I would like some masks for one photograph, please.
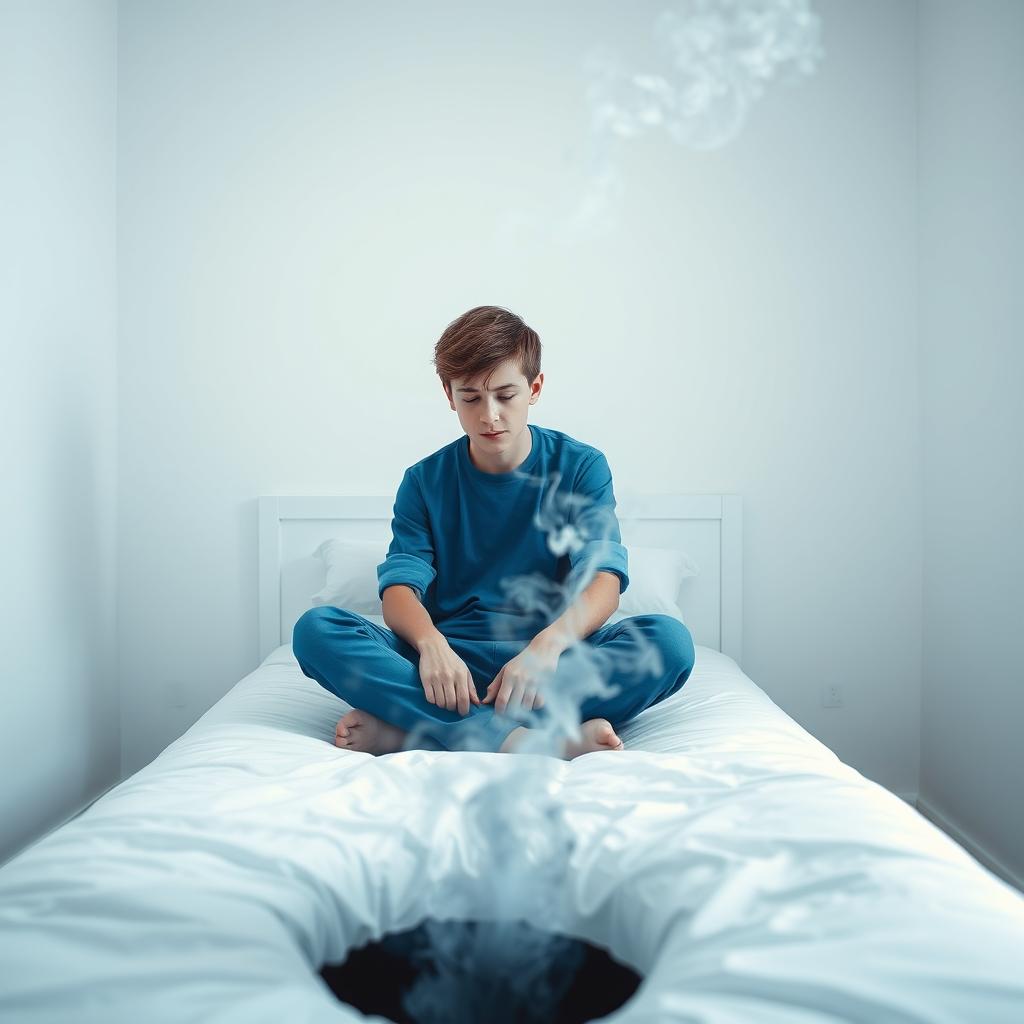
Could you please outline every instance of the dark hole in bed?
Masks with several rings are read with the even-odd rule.
[[[620,1007],[633,995],[643,979],[634,971],[611,958],[605,950],[580,940],[551,934],[519,921],[516,925],[516,948],[525,942],[544,952],[543,980],[546,996],[530,990],[530,986],[509,985],[506,973],[484,967],[459,974],[453,993],[461,1010],[452,1019],[479,1020],[480,1024],[581,1024],[603,1017]],[[419,995],[438,977],[428,950],[440,939],[446,948],[463,948],[487,939],[482,930],[495,927],[486,923],[430,920],[411,930],[388,934],[380,940],[350,951],[343,964],[324,964],[319,973],[338,999],[368,1015],[375,1014],[400,1024],[421,1024],[443,1018],[435,1001],[439,989],[433,988],[430,1013],[410,1016],[407,999],[420,984]]]

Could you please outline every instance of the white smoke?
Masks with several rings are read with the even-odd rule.
[[[655,43],[660,56],[654,69],[630,72],[612,51],[602,48],[593,50],[583,62],[590,81],[588,92],[594,131],[629,139],[651,129],[664,128],[673,142],[698,150],[721,147],[737,136],[753,103],[762,96],[772,78],[793,80],[813,74],[822,55],[820,18],[811,10],[809,0],[689,0],[663,13],[654,22]]]
[[[580,62],[589,112],[587,144],[572,202],[565,204],[569,212],[547,216],[518,209],[505,212],[498,227],[498,239],[505,244],[520,241],[523,234],[533,234],[535,240],[570,245],[605,235],[617,225],[619,201],[627,185],[619,166],[622,147],[640,136],[661,131],[670,142],[688,150],[705,151],[723,147],[739,135],[751,109],[773,81],[795,83],[814,74],[823,56],[821,18],[813,11],[810,0],[683,0],[654,19],[650,53],[628,59],[606,44],[594,46]]]
[[[475,901],[487,908],[487,920],[456,922],[426,921],[428,942],[413,959],[421,971],[402,1004],[417,1024],[519,1024],[550,1021],[582,960],[582,948],[567,938],[532,928],[529,922],[544,922],[564,886],[575,841],[564,820],[556,789],[544,759],[514,756],[498,778],[488,780],[467,799],[461,816],[470,839],[466,847],[488,851]],[[449,902],[444,893],[437,902]]]
[[[614,671],[661,674],[661,653],[625,618],[620,625],[633,639],[628,652],[600,657],[595,647],[578,639],[563,653],[553,674],[537,678],[547,712],[541,720],[531,719],[527,738],[496,772],[459,766],[460,785],[438,794],[437,816],[447,816],[456,802],[461,824],[475,840],[466,848],[487,850],[473,895],[436,891],[432,900],[440,920],[446,908],[486,907],[486,919],[459,922],[430,920],[424,923],[429,942],[411,953],[421,972],[402,1001],[406,1011],[418,1024],[505,1024],[550,1021],[583,958],[581,946],[565,937],[539,930],[566,887],[575,837],[566,822],[551,758],[532,754],[559,755],[567,739],[578,739],[582,703],[592,696],[612,696],[616,691],[607,678]],[[544,490],[535,525],[545,533],[547,545],[556,557],[586,552],[562,583],[534,574],[509,577],[501,584],[510,602],[528,617],[538,613],[549,623],[574,603],[592,580],[615,521],[613,509],[591,506],[586,498],[559,490],[561,476],[535,477],[520,472],[519,477]],[[486,749],[482,737],[468,749]],[[406,745],[416,745],[412,734]]]

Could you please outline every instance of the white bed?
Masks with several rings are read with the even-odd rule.
[[[703,570],[680,600],[697,646],[695,670],[682,690],[623,729],[626,753],[595,753],[570,762],[531,757],[557,794],[575,839],[570,877],[543,925],[604,947],[645,976],[642,987],[608,1022],[1018,1022],[1024,1018],[1024,899],[902,801],[850,768],[779,709],[740,669],[740,503],[733,497],[703,496],[621,504],[623,541],[685,545]],[[458,825],[462,797],[520,760],[500,754],[411,751],[377,758],[332,747],[334,725],[343,704],[301,673],[287,644],[291,625],[318,585],[307,554],[327,535],[377,536],[391,513],[387,499],[261,499],[261,663],[154,761],[0,870],[0,1021],[354,1021],[366,1018],[337,1001],[317,973],[356,946],[431,918],[486,918],[478,861],[487,856]],[[440,815],[437,794],[451,794]]]

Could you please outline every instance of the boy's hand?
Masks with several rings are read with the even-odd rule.
[[[464,662],[452,649],[445,639],[436,643],[425,644],[420,648],[419,673],[425,696],[428,702],[451,711],[457,710],[460,715],[468,715],[470,704],[481,705],[470,671]]]
[[[538,690],[539,681],[556,670],[561,651],[552,645],[531,643],[502,667],[489,685],[483,701],[485,705],[493,702],[498,713],[504,713],[509,708],[514,712],[520,709],[529,710],[542,707],[544,702]]]

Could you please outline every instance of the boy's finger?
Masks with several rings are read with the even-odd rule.
[[[506,706],[514,713],[522,710],[523,704],[523,689],[521,685],[513,687],[509,695]]]
[[[505,682],[499,691],[495,700],[495,708],[499,713],[503,714],[509,702],[511,694],[511,686]]]
[[[483,703],[489,703],[494,701],[496,696],[499,691],[499,682],[501,678],[501,673],[494,678],[488,686]]]

